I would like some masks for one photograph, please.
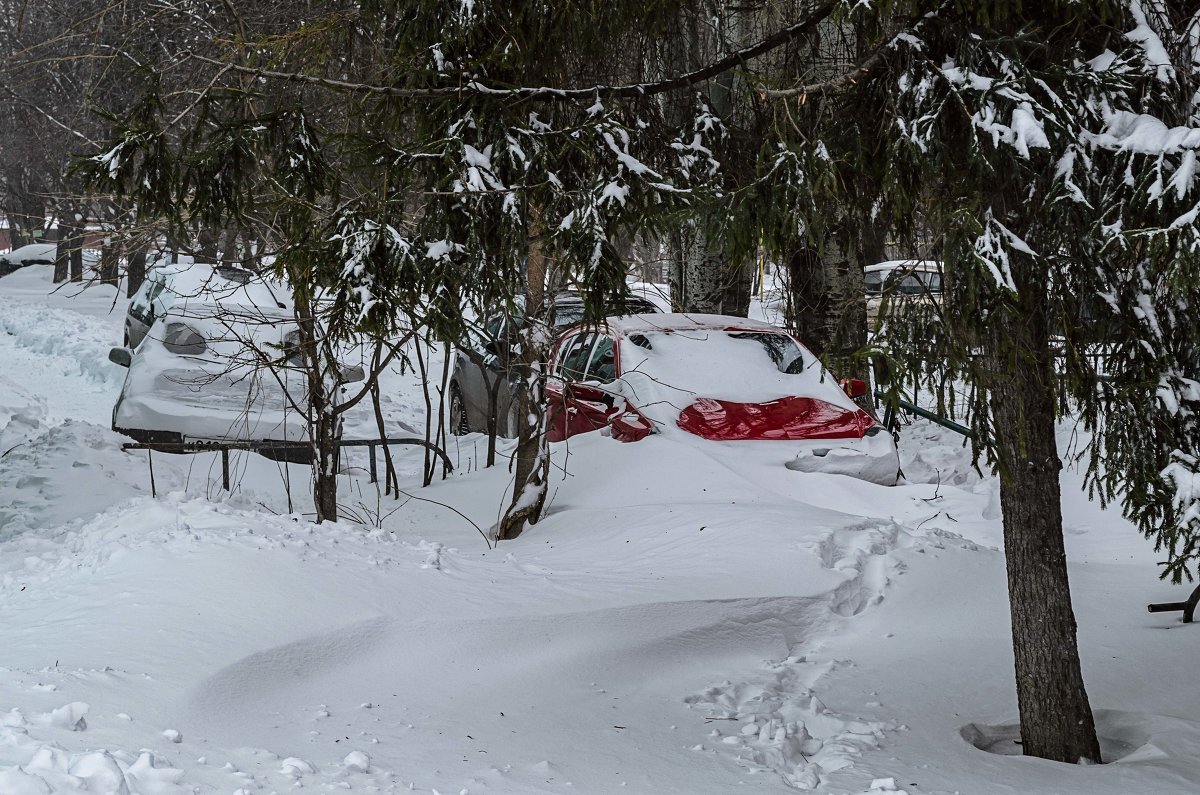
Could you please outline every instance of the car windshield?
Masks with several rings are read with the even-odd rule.
[[[910,270],[899,266],[899,268],[880,270],[869,272],[864,275],[865,292],[868,296],[879,297],[885,292],[904,295],[921,295],[941,292],[941,275],[938,271]]]

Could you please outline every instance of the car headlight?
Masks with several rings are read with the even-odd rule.
[[[199,355],[205,353],[207,346],[204,337],[191,327],[183,323],[174,322],[166,325],[163,344],[166,349],[173,353],[183,355]]]

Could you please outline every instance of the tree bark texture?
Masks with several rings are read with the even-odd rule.
[[[81,218],[66,228],[62,233],[66,236],[69,259],[69,277],[72,282],[81,282],[83,278],[83,247],[85,240],[85,230],[84,223]]]
[[[747,265],[736,265],[730,262],[719,241],[713,239],[701,229],[684,226],[673,236],[672,245],[671,291],[673,307],[676,311],[743,316],[748,316],[753,269]]]
[[[60,236],[57,242],[55,258],[53,269],[53,281],[57,284],[67,281],[70,272],[71,254],[71,239],[66,229],[60,227]]]
[[[862,271],[857,259],[841,242],[842,231],[837,230],[827,235],[822,249],[807,247],[794,251],[788,262],[789,302],[789,324],[812,352],[832,366],[848,361],[848,354],[858,349],[865,343],[866,319]]]
[[[546,434],[546,404],[544,388],[549,347],[549,298],[546,291],[547,264],[540,237],[541,232],[535,216],[526,267],[526,282],[525,320],[519,335],[520,360],[518,365],[522,386],[519,390],[514,484],[512,501],[497,526],[496,540],[506,540],[518,537],[527,523],[536,523],[540,518],[547,492],[549,471],[549,449]]]
[[[1021,290],[1021,303],[1004,311],[992,334],[994,361],[989,397],[999,456],[1003,528],[1022,741],[1024,754],[1070,763],[1101,761],[1094,721],[1082,677],[1063,535],[1059,473],[1061,466],[1056,446],[1052,360],[1049,343],[1044,294],[1035,288]]]
[[[127,268],[127,297],[132,297],[144,282],[146,277],[147,267],[147,253],[144,249],[140,249],[131,254]]]
[[[119,282],[119,248],[111,238],[104,241],[99,262],[99,281],[104,284],[110,284],[116,286]]]
[[[317,523],[338,520],[337,462],[338,458],[338,415],[335,410],[334,374],[328,372],[327,366],[337,367],[330,357],[322,354],[318,327],[311,304],[305,296],[297,295],[295,299],[295,312],[299,337],[298,343],[307,375],[307,416],[312,449],[313,495]]]

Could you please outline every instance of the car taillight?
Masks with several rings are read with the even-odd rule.
[[[183,323],[167,323],[165,330],[165,334],[163,338],[163,345],[170,352],[182,355],[199,355],[204,353],[207,347],[205,339],[195,330]]]

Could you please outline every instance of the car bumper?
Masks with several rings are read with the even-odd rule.
[[[794,456],[785,462],[785,467],[794,471],[846,475],[878,484],[891,486],[896,484],[900,468],[899,458],[894,439],[888,432],[882,431],[857,439],[834,439],[779,443],[791,445],[795,448]]]
[[[140,441],[280,441],[299,442],[308,440],[307,428],[297,412],[250,407],[234,410],[195,406],[153,397],[138,397],[124,396],[118,404],[113,415],[113,428]]]

